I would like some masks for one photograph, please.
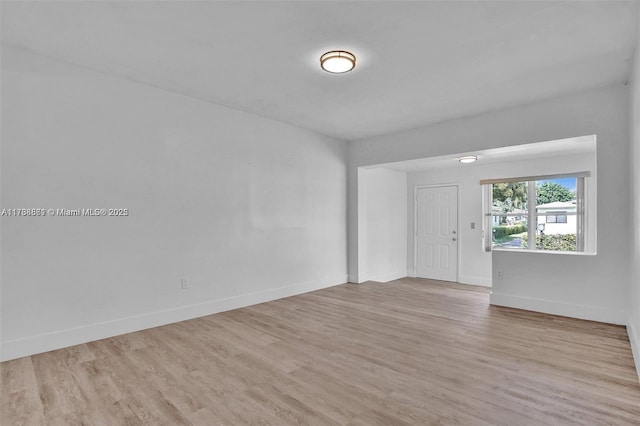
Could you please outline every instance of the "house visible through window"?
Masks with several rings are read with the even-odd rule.
[[[585,180],[590,176],[589,171],[564,175],[557,175],[497,180],[482,181],[485,193],[485,249],[498,248],[583,252],[585,245]]]

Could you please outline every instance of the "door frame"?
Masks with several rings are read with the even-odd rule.
[[[417,207],[418,190],[423,189],[447,187],[456,187],[457,191],[457,195],[456,199],[457,207],[456,223],[458,237],[456,266],[456,283],[460,283],[461,267],[461,210],[460,206],[461,202],[461,183],[443,183],[441,184],[437,184],[415,185],[413,192],[413,202],[414,206],[413,211],[413,262],[413,270],[416,277],[418,273],[417,270],[417,223],[418,205]]]

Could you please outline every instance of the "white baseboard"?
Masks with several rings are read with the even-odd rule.
[[[460,275],[458,281],[463,284],[475,285],[480,286],[488,287],[492,287],[492,281],[491,277],[488,278],[482,277],[466,276]]]
[[[413,278],[417,278],[417,274],[415,270],[413,269],[407,269],[407,277]]]
[[[370,280],[373,281],[384,283],[398,279],[407,277],[406,271],[404,270],[398,270],[400,271],[396,271],[371,277],[370,276]]]
[[[243,295],[220,299],[159,311],[98,323],[21,338],[4,342],[0,346],[0,361],[5,361],[31,355],[133,332],[208,315],[240,308],[313,291],[345,283],[348,275],[340,276],[286,286]]]
[[[634,324],[632,319],[630,317],[627,323],[627,331],[631,346],[633,356],[639,381],[640,381],[640,324]]]
[[[614,310],[582,305],[578,305],[548,300],[518,296],[492,292],[490,299],[490,304],[527,310],[569,317],[589,320],[620,325],[627,325],[627,320],[626,315],[624,311]]]

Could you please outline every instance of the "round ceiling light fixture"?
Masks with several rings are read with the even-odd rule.
[[[347,51],[339,50],[325,52],[320,58],[321,68],[327,72],[336,74],[349,72],[355,68],[356,60],[355,55]]]
[[[471,156],[463,156],[458,158],[458,161],[462,163],[472,163],[476,161],[477,161],[478,157],[474,155],[469,155]]]

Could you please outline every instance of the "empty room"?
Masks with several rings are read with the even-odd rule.
[[[640,425],[640,1],[1,1],[0,6],[0,425]]]

